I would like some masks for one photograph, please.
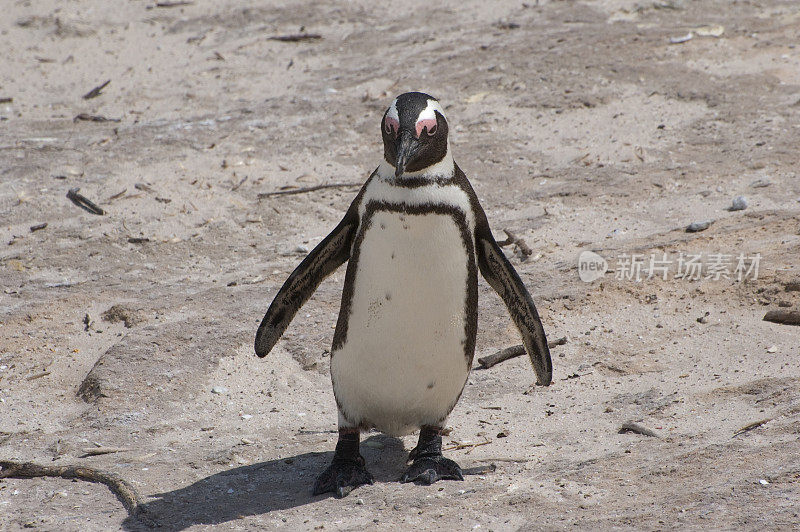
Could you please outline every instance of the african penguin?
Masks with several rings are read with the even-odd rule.
[[[447,123],[440,102],[425,93],[411,92],[396,97],[380,121],[384,147],[383,161],[367,180],[337,227],[305,258],[284,283],[265,315],[256,333],[255,350],[259,357],[266,356],[322,280],[348,260],[342,300],[331,351],[331,375],[338,411],[339,438],[331,465],[316,480],[314,494],[332,492],[341,497],[361,484],[374,482],[359,451],[360,431],[373,428],[390,435],[404,435],[420,429],[419,443],[408,456],[413,462],[400,481],[430,484],[440,479],[464,479],[458,465],[441,454],[443,424],[463,391],[474,356],[477,322],[478,270],[503,300],[520,333],[541,385],[550,385],[552,374],[551,360],[543,327],[532,299],[518,275],[494,239],[485,214],[467,178],[454,161],[449,148]]]

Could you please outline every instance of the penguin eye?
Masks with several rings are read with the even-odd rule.
[[[433,125],[430,129],[426,128],[427,134],[430,136],[436,135],[435,134],[437,130],[437,125]]]
[[[395,119],[387,117],[385,120],[385,124],[384,128],[387,134],[397,135],[396,134],[399,128],[399,122]]]

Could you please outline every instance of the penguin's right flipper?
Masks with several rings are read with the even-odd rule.
[[[359,194],[337,227],[309,253],[286,280],[268,309],[256,333],[255,352],[260,357],[266,356],[278,341],[297,312],[310,297],[324,279],[350,258],[352,243],[359,224],[357,206],[360,198]]]
[[[517,272],[508,260],[495,240],[483,214],[476,230],[476,249],[480,271],[492,288],[500,295],[521,335],[525,349],[529,356],[536,372],[538,384],[548,386],[552,380],[552,364],[544,329],[533,301]]]

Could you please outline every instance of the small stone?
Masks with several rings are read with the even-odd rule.
[[[305,254],[309,252],[309,250],[306,246],[302,245],[298,245],[294,250],[295,253],[301,254]]]
[[[768,485],[771,483],[765,479],[760,479],[759,482],[762,485]]]
[[[216,385],[211,388],[211,392],[214,394],[222,395],[227,393],[228,391],[227,387]]]
[[[360,498],[358,500],[357,498],[356,504],[359,505],[364,505],[364,500]]]
[[[778,347],[775,345],[769,346],[766,350],[767,353],[775,353],[778,351]]]
[[[749,185],[753,188],[762,188],[767,187],[771,185],[771,181],[764,179],[758,179],[754,181]]]
[[[727,209],[730,211],[736,211],[745,210],[748,206],[747,199],[743,196],[738,196],[733,199],[731,206]]]
[[[498,438],[504,438],[509,436],[510,433],[511,432],[506,429],[505,429],[501,431],[495,436]]]
[[[697,318],[697,322],[703,324],[705,324],[709,322],[708,317],[710,314],[710,312],[706,312],[703,316]]]
[[[714,220],[705,220],[707,221],[694,222],[687,226],[686,232],[700,232],[705,230],[709,228],[714,222]]]

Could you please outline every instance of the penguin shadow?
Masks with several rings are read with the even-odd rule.
[[[190,485],[171,491],[153,495],[155,499],[142,505],[146,519],[161,530],[180,531],[195,525],[218,525],[248,516],[265,514],[273,511],[289,509],[316,502],[334,496],[330,494],[312,496],[312,488],[317,476],[328,466],[333,457],[333,451],[309,453],[263,462],[222,471],[199,480]],[[407,453],[400,439],[375,433],[361,443],[361,453],[376,482],[398,482],[406,468]],[[123,529],[129,531],[149,530],[150,526],[134,517],[128,517],[122,524]],[[366,486],[358,489],[370,489]]]

